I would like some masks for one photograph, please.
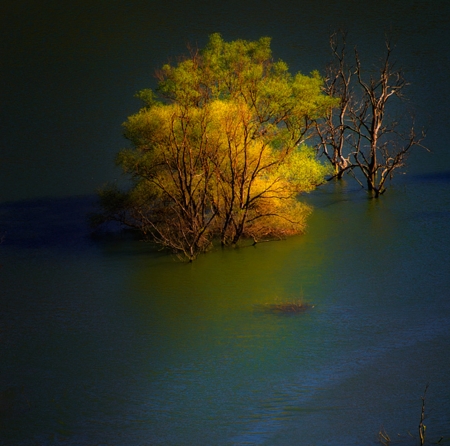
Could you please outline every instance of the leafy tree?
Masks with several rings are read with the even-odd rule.
[[[313,122],[337,104],[337,100],[322,93],[323,81],[316,71],[308,77],[299,73],[292,77],[285,62],[272,60],[269,37],[251,41],[239,40],[225,43],[219,34],[213,34],[203,51],[194,50],[176,65],[165,64],[157,73],[158,85],[157,91],[143,90],[137,96],[144,101],[144,106],[124,123],[125,135],[133,146],[118,153],[117,162],[132,179],[132,186],[126,193],[110,188],[101,193],[104,206],[104,219],[114,219],[139,229],[157,243],[191,260],[209,248],[214,237],[218,237],[223,245],[236,244],[243,237],[252,237],[255,242],[269,238],[279,238],[302,231],[310,209],[297,200],[297,194],[311,190],[324,181],[328,169],[316,160],[314,151],[304,144],[313,127]]]
[[[329,40],[335,61],[328,67],[324,90],[328,95],[340,98],[340,106],[334,109],[330,109],[323,120],[315,124],[320,141],[319,146],[325,156],[331,163],[334,169],[334,176],[340,179],[345,172],[352,172],[356,168],[365,178],[367,190],[376,198],[386,191],[386,181],[393,176],[394,172],[404,167],[410,151],[415,146],[423,147],[424,131],[418,135],[412,123],[407,132],[400,132],[400,123],[389,115],[389,107],[397,100],[403,99],[403,90],[408,85],[401,69],[392,62],[392,44],[386,40],[386,52],[375,74],[367,76],[362,67],[360,56],[355,47],[353,62],[349,62],[346,50],[346,33],[334,33]]]

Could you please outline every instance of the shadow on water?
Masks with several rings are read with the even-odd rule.
[[[366,202],[371,199],[358,183],[350,178],[344,178],[339,181],[332,180],[319,187],[311,193],[303,195],[299,198],[302,200],[313,206],[313,208],[318,209],[326,208],[330,206],[335,206],[343,202]]]
[[[57,247],[78,249],[89,241],[89,229],[88,214],[95,209],[96,196],[81,196],[75,197],[29,200],[13,202],[0,203],[0,233],[4,234],[3,246],[8,247],[30,249],[38,249],[46,247]]]
[[[149,243],[141,243],[141,235],[131,230],[124,229],[112,223],[99,230],[92,228],[90,222],[90,217],[93,213],[98,212],[98,200],[96,195],[57,198],[37,199],[0,203],[0,237],[2,248],[34,250],[55,249],[66,251],[77,251],[84,250],[93,245],[101,249],[105,254],[127,256],[146,254],[150,253],[155,257],[168,256]]]
[[[450,181],[450,171],[437,171],[439,172],[434,172],[422,174],[418,174],[412,175],[409,177],[409,181],[414,182],[422,182],[445,183],[449,183]]]

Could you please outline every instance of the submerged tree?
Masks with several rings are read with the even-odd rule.
[[[334,167],[335,176],[340,179],[345,171],[351,172],[355,167],[364,176],[367,189],[375,198],[385,192],[387,179],[392,178],[394,172],[404,167],[411,148],[422,145],[424,137],[423,131],[418,135],[412,123],[406,132],[400,132],[400,122],[392,118],[388,113],[388,106],[393,104],[394,99],[403,99],[403,89],[408,85],[402,71],[392,61],[392,47],[390,42],[386,39],[386,52],[375,75],[365,76],[358,51],[354,50],[354,63],[349,63],[346,51],[346,37],[344,33],[336,33],[331,36],[330,43],[335,60],[328,69],[325,85],[325,91],[328,95],[340,98],[340,107],[330,111],[323,120],[316,123],[316,128],[320,139],[319,146],[323,153]]]
[[[144,107],[125,122],[125,134],[133,146],[119,153],[117,162],[132,179],[132,186],[126,193],[110,188],[101,192],[105,219],[114,219],[139,229],[157,243],[191,260],[208,249],[214,237],[218,237],[223,245],[236,244],[243,237],[251,237],[256,242],[266,238],[278,238],[301,232],[310,209],[297,200],[297,194],[311,190],[323,181],[328,170],[316,160],[314,151],[304,144],[316,120],[337,104],[337,100],[322,93],[323,80],[316,71],[309,76],[299,74],[292,77],[285,62],[272,60],[269,37],[254,41],[239,40],[227,43],[217,34],[213,34],[205,50],[192,52],[175,66],[167,64],[157,73],[158,85],[157,91],[143,90],[138,95],[144,102]]]
[[[339,106],[328,110],[325,116],[320,120],[315,122],[316,131],[319,138],[318,148],[331,164],[333,168],[333,177],[339,179],[343,177],[344,173],[351,171],[354,166],[350,157],[348,142],[350,135],[348,123],[350,111],[354,102],[354,96],[352,78],[353,74],[352,67],[347,66],[345,34],[334,33],[330,38],[330,45],[334,58],[327,68],[324,83],[324,90],[327,95],[339,98]],[[342,36],[342,42],[338,39]]]

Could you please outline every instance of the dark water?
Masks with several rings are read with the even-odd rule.
[[[442,1],[319,2],[286,1],[278,2],[141,2],[7,2],[2,15],[1,88],[0,231],[5,236],[0,248],[0,445],[377,445],[377,434],[382,427],[399,444],[416,444],[423,389],[430,383],[426,401],[428,440],[450,439],[450,159],[448,148],[449,3]],[[91,239],[85,216],[95,207],[94,188],[118,176],[111,160],[124,143],[120,135],[120,123],[139,106],[132,96],[136,90],[152,85],[151,71],[183,50],[187,41],[205,44],[208,34],[219,30],[226,39],[272,36],[275,55],[287,60],[293,71],[320,68],[327,62],[327,33],[340,26],[346,27],[368,61],[382,52],[383,32],[389,28],[397,40],[397,55],[412,82],[409,91],[417,122],[428,126],[427,144],[433,153],[417,152],[412,156],[408,175],[397,178],[381,201],[369,200],[353,182],[323,187],[306,198],[315,208],[306,236],[236,250],[214,251],[191,265],[182,264],[140,242],[124,238]],[[267,305],[299,298],[315,306],[305,313],[288,315],[266,311]]]

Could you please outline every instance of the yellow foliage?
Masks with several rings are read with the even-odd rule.
[[[146,105],[124,123],[125,135],[134,146],[119,153],[117,162],[134,180],[128,198],[136,219],[141,218],[143,226],[150,228],[156,241],[186,255],[190,260],[207,247],[213,237],[218,236],[224,244],[235,243],[244,235],[259,240],[269,237],[283,237],[303,231],[310,208],[297,200],[298,194],[310,191],[323,182],[327,169],[317,161],[313,150],[302,144],[308,133],[307,122],[330,109],[334,104],[321,90],[323,81],[318,74],[290,76],[286,63],[272,60],[269,37],[253,42],[241,40],[227,43],[217,34],[213,34],[206,49],[175,66],[165,65],[161,71],[158,91],[164,101],[159,103],[151,90],[145,90],[140,94]]]

